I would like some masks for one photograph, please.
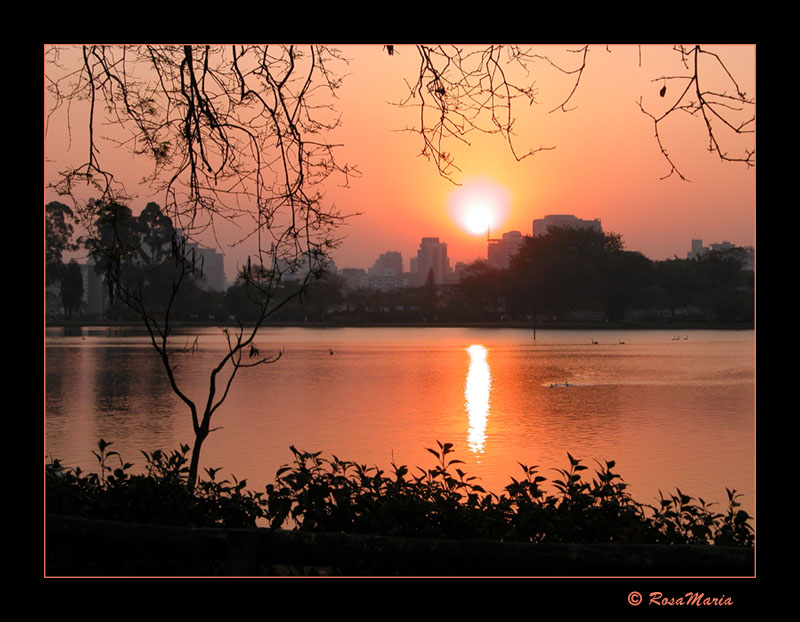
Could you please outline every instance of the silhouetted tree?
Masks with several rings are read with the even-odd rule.
[[[79,265],[75,260],[71,260],[65,267],[63,276],[60,287],[60,296],[65,318],[69,319],[75,311],[81,308],[84,291],[82,271]]]
[[[606,277],[610,256],[623,251],[621,235],[601,232],[591,229],[577,229],[566,227],[552,227],[546,235],[526,238],[521,248],[511,261],[510,274],[513,290],[514,307],[518,310],[524,310],[529,314],[544,312],[557,316],[577,308],[582,305],[592,307],[610,291],[603,291],[604,283],[610,287],[612,279]]]
[[[433,161],[441,175],[450,179],[453,173],[460,170],[455,163],[452,153],[446,150],[446,145],[452,138],[458,143],[469,145],[467,136],[472,132],[499,134],[507,143],[512,154],[518,161],[550,147],[539,147],[519,156],[512,140],[514,120],[513,103],[520,98],[530,104],[535,102],[535,89],[526,64],[539,57],[518,46],[480,46],[467,49],[459,46],[417,45],[416,50],[420,60],[419,73],[414,80],[408,81],[409,93],[398,105],[419,107],[419,125],[408,130],[420,135],[423,143],[421,154]],[[518,79],[520,69],[524,75]]]
[[[45,264],[48,268],[62,263],[66,252],[73,251],[78,248],[78,244],[72,241],[74,230],[73,222],[74,215],[71,209],[66,205],[56,201],[52,201],[45,206]]]
[[[308,287],[297,299],[298,304],[303,306],[303,319],[322,321],[327,319],[327,311],[333,306],[340,304],[344,299],[342,291],[344,280],[334,274],[324,273],[320,278],[310,282]]]
[[[652,280],[652,262],[640,253],[619,249],[608,252],[602,260],[600,283],[601,295],[604,301],[604,308],[607,320],[615,321],[624,319],[626,311],[636,303],[644,300],[643,293],[645,288]]]
[[[49,119],[58,109],[85,116],[88,144],[84,163],[62,169],[54,185],[63,195],[74,196],[78,184],[90,184],[106,200],[127,198],[98,146],[99,126],[106,120],[123,129],[129,140],[119,139],[138,156],[149,158],[153,166],[149,181],[164,194],[164,210],[187,233],[193,225],[208,226],[214,218],[251,219],[254,232],[265,234],[285,210],[333,219],[341,217],[323,206],[320,185],[335,173],[346,179],[358,171],[334,159],[335,144],[324,139],[325,133],[337,127],[340,119],[331,105],[342,82],[337,69],[347,63],[338,50],[322,45],[86,45],[82,46],[48,46],[45,51]],[[465,46],[424,44],[411,47],[383,46],[389,68],[394,58],[411,50],[420,59],[416,75],[407,77],[408,95],[397,104],[419,108],[417,125],[408,129],[422,137],[422,152],[445,178],[458,171],[449,143],[469,145],[469,134],[499,134],[518,161],[555,145],[518,149],[514,137],[517,103],[537,104],[537,81],[546,70],[568,77],[565,93],[551,113],[571,111],[585,71],[591,71],[593,50],[613,51],[607,46],[566,48],[561,57],[555,49],[512,45]],[[742,90],[720,54],[699,45],[675,45],[676,73],[652,78],[659,86],[638,101],[642,112],[653,119],[656,141],[671,170],[683,178],[668,152],[661,128],[673,117],[686,112],[703,125],[711,150],[724,160],[754,165],[754,150],[746,148],[741,154],[723,146],[724,135],[753,133],[755,101]],[[253,202],[254,213],[240,207],[244,196]],[[70,106],[79,100],[88,101],[88,109]]]
[[[176,231],[170,218],[163,212],[158,204],[154,202],[149,202],[137,218],[137,231],[139,238],[140,251],[145,262],[152,264],[160,263],[169,256]]]
[[[509,294],[507,278],[508,270],[500,270],[493,268],[485,261],[476,261],[466,267],[457,288],[461,295],[460,299],[463,306],[470,314],[477,314],[476,320],[496,320],[501,304]]]
[[[45,207],[45,285],[55,287],[64,315],[68,316],[77,306],[73,301],[75,289],[75,282],[74,278],[64,261],[64,254],[78,249],[77,243],[72,241],[74,230],[73,222],[74,218],[72,210],[65,204],[55,201],[48,203]],[[82,280],[81,291],[77,301],[82,294]]]
[[[424,321],[431,321],[436,319],[436,312],[438,300],[437,289],[433,268],[430,268],[426,277],[425,283],[419,290],[419,305],[422,312]]]
[[[685,307],[697,302],[703,286],[700,276],[695,269],[695,265],[691,260],[675,258],[654,263],[654,281],[660,295],[658,297],[668,310],[670,319],[674,318],[678,308]]]
[[[173,298],[174,273],[181,270],[175,259],[179,253],[176,245],[185,245],[185,240],[180,239],[169,218],[162,214],[158,205],[151,202],[137,218],[126,204],[115,201],[90,201],[95,215],[88,233],[82,240],[95,264],[95,271],[104,278],[110,305],[108,312],[115,318],[129,308],[138,314],[141,307],[148,309],[150,313],[163,313]],[[185,259],[192,265],[192,274],[200,274],[202,267],[189,250]]]
[[[754,296],[747,273],[744,269],[747,256],[747,250],[738,246],[730,249],[712,250],[702,254],[692,261],[703,285],[701,303],[710,317],[718,321],[748,321],[753,319]]]

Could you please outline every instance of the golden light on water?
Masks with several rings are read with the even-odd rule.
[[[482,453],[485,444],[487,423],[490,411],[490,396],[492,381],[490,368],[487,359],[487,349],[481,345],[474,344],[465,349],[470,357],[469,367],[465,385],[465,406],[468,414],[469,426],[467,439],[470,450],[476,453]]]
[[[554,469],[567,466],[567,451],[594,471],[595,461],[615,460],[635,500],[649,504],[679,488],[687,494],[725,505],[725,487],[744,493],[742,509],[754,515],[755,348],[753,331],[693,331],[688,340],[675,341],[661,330],[640,330],[603,339],[589,332],[542,331],[532,347],[529,330],[380,327],[340,328],[335,332],[313,328],[283,327],[265,331],[264,342],[283,343],[290,354],[266,372],[238,375],[233,391],[217,416],[220,429],[208,438],[201,467],[217,467],[246,481],[254,491],[274,481],[275,471],[293,460],[289,447],[320,452],[388,470],[392,459],[412,467],[433,465],[427,450],[436,440],[451,442],[464,470],[485,488],[500,494],[512,476],[520,476],[519,462],[541,465],[542,474],[552,483]],[[192,436],[191,419],[164,379],[141,330],[86,326],[77,336],[63,328],[47,328],[46,385],[47,455],[59,458],[64,465],[96,470],[92,452],[103,437],[142,473],[139,450],[175,448]],[[192,328],[184,334],[199,334],[203,352],[186,359],[183,371],[190,394],[206,391],[208,365],[227,350],[227,343],[217,327]],[[550,390],[549,384],[567,379],[575,386]],[[148,411],[146,421],[131,415]],[[590,346],[590,337],[601,340],[598,346]],[[420,351],[434,353],[420,361]]]

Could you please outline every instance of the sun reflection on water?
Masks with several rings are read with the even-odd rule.
[[[487,361],[487,349],[481,345],[474,344],[465,349],[470,357],[469,367],[465,385],[465,405],[469,420],[469,427],[467,439],[470,450],[475,453],[482,453],[486,439],[486,432],[487,422],[490,411],[490,395],[492,380],[490,368]]]

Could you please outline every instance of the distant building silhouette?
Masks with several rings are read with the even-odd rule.
[[[497,269],[507,269],[510,264],[510,260],[519,250],[523,243],[524,239],[520,231],[512,231],[503,234],[501,239],[487,239],[487,261],[490,267]]]
[[[703,246],[703,239],[692,239],[691,244],[691,249],[687,255],[687,259],[692,259],[700,256],[710,251],[721,251],[734,249],[736,246],[728,241],[724,241],[720,243],[713,243],[708,246]]]
[[[391,291],[408,287],[411,285],[411,275],[408,273],[394,273],[394,270],[388,269],[368,272],[363,269],[357,268],[344,268],[338,271],[338,275],[343,279],[347,289],[359,289],[359,288],[384,291]]]
[[[184,255],[188,261],[193,263],[198,270],[194,275],[200,287],[205,290],[213,290],[223,292],[228,288],[224,270],[224,256],[214,249],[203,247],[197,242],[190,242],[187,237],[184,251]],[[179,238],[185,237],[183,229],[176,227],[175,232]]]
[[[410,279],[408,274],[399,274],[397,275],[383,275],[367,276],[367,288],[384,291],[390,291],[409,287],[410,283]]]
[[[200,287],[207,290],[212,290],[224,292],[227,287],[227,283],[224,271],[224,256],[213,249],[201,247],[198,243],[192,242],[186,244],[185,254],[189,261],[194,261],[196,266],[200,268],[198,275],[203,274],[198,280]]]
[[[339,274],[334,261],[329,256],[312,254],[306,252],[301,254],[297,257],[288,259],[273,257],[272,269],[275,273],[280,275],[281,280],[286,283],[303,281],[311,274],[318,275],[321,268],[327,274]]]
[[[578,218],[576,216],[568,214],[555,214],[553,215],[547,215],[543,218],[533,220],[532,227],[532,232],[533,236],[537,236],[546,235],[550,228],[557,227],[565,227],[577,229],[593,229],[602,233],[602,228],[600,219],[587,220]]]
[[[451,275],[453,283],[459,283],[464,275],[465,271],[468,266],[468,264],[464,262],[457,262],[453,269],[452,275]]]
[[[412,272],[416,272],[416,285],[423,285],[427,282],[428,276],[432,271],[434,283],[438,285],[446,283],[451,272],[447,255],[447,244],[439,241],[439,237],[422,237],[419,249],[417,253],[416,261],[412,261]]]
[[[344,268],[338,271],[338,275],[344,280],[346,289],[356,289],[368,286],[367,273],[363,268]]]
[[[227,289],[227,283],[224,270],[224,256],[213,249],[200,248],[200,253],[203,259],[203,277],[201,281],[201,285],[205,285],[207,289],[223,292]]]
[[[403,271],[403,266],[402,253],[395,251],[387,251],[379,256],[374,265],[369,269],[368,274],[371,276],[381,277],[396,276],[402,275]]]
[[[101,314],[107,305],[107,288],[104,283],[104,276],[96,271],[96,264],[90,256],[85,263],[78,263],[82,277],[83,287],[82,297],[79,312],[83,314],[95,315]],[[46,287],[46,314],[51,315],[57,315],[61,313],[61,304],[60,288],[58,283],[54,283]]]
[[[103,274],[98,274],[95,263],[90,257],[85,264],[81,264],[81,269],[84,287],[83,309],[86,313],[93,314],[98,314],[102,313],[106,305],[105,295],[108,289],[104,286]]]
[[[687,254],[687,259],[693,259],[698,257],[703,254],[709,250],[708,248],[703,246],[703,242],[702,239],[691,239],[691,250]]]
[[[718,251],[731,250],[738,247],[728,241],[724,241],[720,243],[713,243],[703,247],[703,239],[691,239],[691,249],[687,254],[687,259],[695,259],[711,251]],[[755,252],[753,247],[744,247],[747,252],[747,255],[744,266],[745,270],[754,270],[755,260],[754,256]]]

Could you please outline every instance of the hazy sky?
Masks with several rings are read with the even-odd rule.
[[[706,244],[726,240],[739,245],[755,245],[755,169],[738,163],[724,163],[707,150],[708,142],[702,120],[685,114],[661,130],[669,152],[689,182],[675,176],[660,180],[670,169],[655,141],[652,121],[639,110],[639,98],[657,114],[675,100],[659,96],[663,76],[687,74],[672,46],[597,46],[590,47],[586,68],[567,112],[549,112],[565,99],[573,86],[558,71],[541,62],[530,67],[537,92],[537,104],[530,106],[521,99],[517,107],[514,144],[520,154],[540,147],[554,147],[516,163],[502,137],[471,134],[469,148],[448,145],[462,171],[453,180],[467,187],[475,179],[501,187],[499,194],[505,196],[507,217],[491,231],[494,237],[512,229],[530,235],[532,220],[549,214],[570,213],[585,219],[601,218],[604,230],[621,234],[627,247],[654,259],[686,256],[692,238],[702,238]],[[350,63],[340,69],[347,75],[335,104],[343,122],[332,138],[343,145],[336,154],[339,161],[357,166],[361,173],[346,189],[331,183],[326,196],[344,212],[362,212],[341,230],[346,239],[333,256],[338,267],[370,267],[381,252],[401,251],[406,271],[422,237],[438,237],[447,244],[451,264],[486,257],[485,233],[471,234],[455,221],[449,194],[459,187],[439,175],[433,163],[418,155],[423,145],[418,134],[399,131],[416,123],[417,109],[393,107],[409,93],[405,81],[414,81],[420,61],[414,46],[399,46],[392,57],[379,45],[339,46]],[[82,161],[77,127],[71,128],[72,150],[66,150],[67,129],[62,117],[52,118],[46,139],[45,182],[49,182],[61,163]],[[755,97],[755,46],[709,46],[721,56],[747,95]],[[557,60],[577,67],[580,57],[567,51],[581,46],[567,45],[539,48]],[[223,249],[229,279],[249,249]],[[136,213],[150,200],[162,201],[142,190],[131,206]],[[220,231],[220,240],[227,245],[240,237],[239,231]],[[731,139],[731,150],[744,144]],[[46,201],[59,199],[47,190]]]

